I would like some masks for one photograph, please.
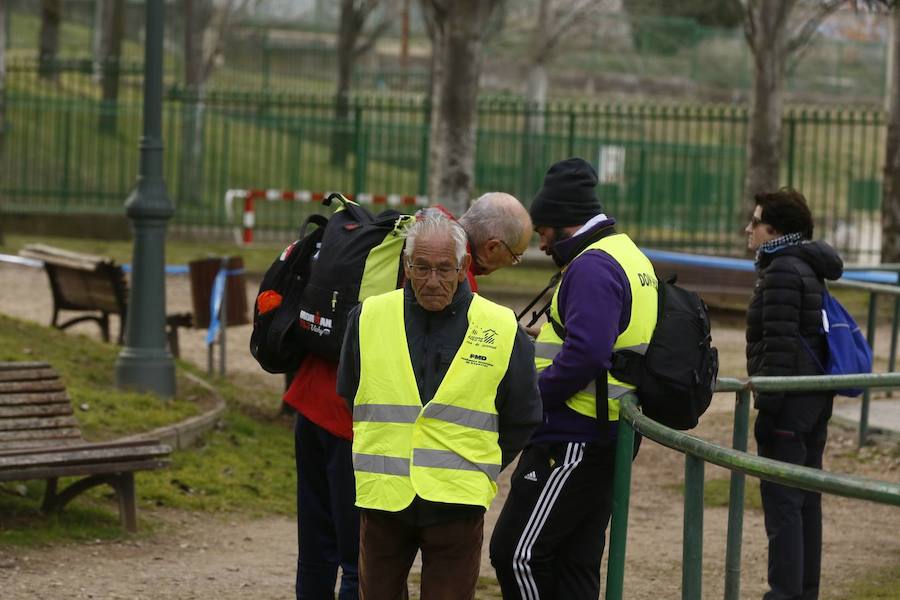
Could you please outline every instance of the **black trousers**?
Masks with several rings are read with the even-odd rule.
[[[781,485],[763,480],[760,486],[768,544],[768,581],[770,590],[763,596],[763,600],[814,600],[818,598],[821,565],[822,527],[821,494]],[[827,426],[831,413],[832,397],[786,397],[782,410],[775,414],[760,412],[754,425],[759,455],[776,460],[821,469],[827,434]]]
[[[600,591],[600,564],[605,542],[604,536],[611,512],[615,448],[582,443],[533,444],[524,450],[512,478],[512,486],[493,533],[490,545],[490,557],[499,581],[504,599],[554,599],[577,600],[598,598]]]
[[[301,600],[334,600],[338,566],[342,574],[338,597],[342,600],[357,600],[358,590],[359,512],[355,505],[355,484],[351,456],[351,441],[336,437],[298,413],[295,425],[295,452],[297,468],[298,558],[296,581],[296,599]]]

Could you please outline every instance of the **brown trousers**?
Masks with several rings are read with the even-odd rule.
[[[394,600],[405,596],[407,576],[419,549],[422,553],[421,600],[458,600],[473,599],[478,578],[483,534],[483,515],[476,518],[456,520],[428,527],[416,527],[405,524],[391,515],[365,510],[361,511],[359,568],[359,591],[361,600]]]

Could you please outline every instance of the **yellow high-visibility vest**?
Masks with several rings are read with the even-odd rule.
[[[607,253],[621,266],[628,279],[632,298],[630,319],[628,325],[615,341],[613,351],[627,349],[640,353],[645,352],[656,325],[658,306],[658,283],[652,264],[626,234],[614,234],[595,241],[581,252],[598,249]],[[542,326],[536,341],[535,352],[535,364],[539,374],[550,365],[561,348],[563,342],[549,321]],[[613,422],[618,420],[621,397],[635,389],[633,385],[620,381],[607,372],[607,401],[608,421]],[[597,418],[596,383],[593,381],[566,401],[567,406],[579,413],[593,418]],[[565,328],[558,309],[558,294],[562,281],[553,293],[550,309],[550,317]],[[603,314],[604,306],[596,306],[598,318]]]
[[[499,418],[495,405],[497,389],[507,370],[518,326],[514,314],[508,309],[474,295],[467,314],[468,327],[463,341],[433,398],[422,406],[409,352],[404,323],[403,289],[364,300],[359,319],[360,381],[354,401],[352,450],[356,484],[356,504],[360,507],[395,512],[407,507],[416,495],[431,501],[488,507],[497,492],[496,480],[501,468],[501,450],[498,444]]]

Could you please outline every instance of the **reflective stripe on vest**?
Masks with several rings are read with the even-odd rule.
[[[496,391],[507,369],[517,329],[517,323],[512,311],[474,295],[467,315],[468,327],[462,343],[434,397],[423,408],[409,354],[404,323],[403,290],[397,291],[364,300],[359,323],[360,381],[353,409],[354,429],[353,454],[358,506],[396,512],[408,506],[416,495],[436,502],[489,506],[497,490],[496,481],[501,465],[501,451],[498,444],[499,416],[496,410]]]
[[[616,339],[612,350],[631,350],[639,354],[645,353],[656,324],[658,307],[657,280],[651,263],[626,234],[615,234],[601,239],[585,248],[582,253],[596,249],[604,251],[620,265],[628,278],[632,299],[630,320],[625,329]],[[542,327],[535,345],[535,364],[539,373],[548,367],[562,347],[563,341],[556,333],[552,325],[548,321]],[[592,381],[566,401],[567,406],[584,415],[596,418],[596,382]],[[607,413],[609,421],[618,421],[619,399],[627,393],[634,390],[634,386],[620,381],[607,372]],[[550,310],[551,317],[565,327],[558,310],[558,297],[561,281],[553,294]]]

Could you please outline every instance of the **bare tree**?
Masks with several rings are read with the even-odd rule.
[[[752,210],[754,194],[778,188],[782,141],[782,121],[785,75],[789,59],[797,60],[822,22],[846,0],[823,0],[816,2],[802,2],[798,0],[747,0],[745,8],[744,31],[753,59],[754,71],[750,107],[750,119],[747,149],[747,165],[744,183],[743,206],[748,212]]]
[[[100,31],[97,43],[97,56],[102,94],[102,108],[98,124],[101,132],[112,134],[116,132],[117,124],[117,105],[119,90],[121,51],[124,32],[125,0],[99,0],[99,14],[100,18],[98,23]]]
[[[10,0],[0,0],[0,157],[2,154],[5,140],[6,124],[6,57],[7,35],[7,8],[6,3]]]
[[[882,239],[881,258],[882,262],[900,262],[900,8],[895,5],[892,12],[892,26],[890,66],[890,87],[887,105],[887,126],[885,163],[883,178],[882,211],[881,216]]]
[[[62,0],[42,0],[41,9],[41,25],[39,37],[39,76],[49,80],[57,80],[56,60],[58,55],[60,26],[62,17]]]
[[[432,66],[431,115],[429,149],[429,194],[434,201],[438,200],[456,215],[462,214],[467,207],[474,184],[474,168],[477,114],[477,101],[483,54],[483,41],[486,33],[493,24],[494,14],[502,4],[502,0],[421,0],[421,6],[432,41]]]
[[[391,0],[341,0],[341,7],[337,41],[338,78],[335,96],[335,108],[336,128],[333,137],[331,159],[334,165],[344,165],[348,154],[351,136],[349,121],[349,98],[354,66],[358,60],[373,48],[378,39],[391,25],[389,5]],[[364,29],[379,7],[383,8],[381,20],[364,35]]]
[[[204,122],[206,85],[221,55],[223,40],[235,15],[245,11],[253,4],[253,0],[229,0],[222,2],[215,0],[182,0],[182,8],[184,32],[184,50],[183,79],[186,92],[183,105],[179,197],[182,202],[194,204],[200,203],[202,199],[204,144]]]

